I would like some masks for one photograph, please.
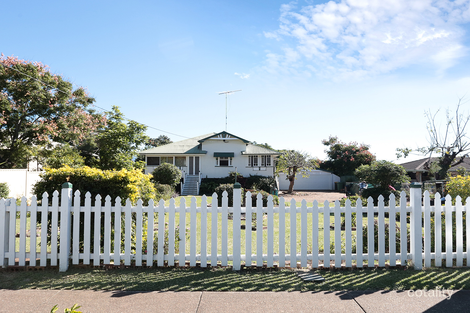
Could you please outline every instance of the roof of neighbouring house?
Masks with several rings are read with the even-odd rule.
[[[240,140],[246,144],[246,150],[241,152],[244,155],[280,155],[280,153],[276,151],[255,145],[254,145],[247,140],[224,131],[217,133],[212,133],[187,139],[157,147],[151,148],[140,152],[140,154],[166,154],[170,155],[179,154],[207,154],[207,151],[202,149],[202,144],[209,139],[228,140]]]
[[[431,159],[427,158],[425,158],[413,161],[400,164],[402,166],[409,172],[428,172],[427,164],[430,160],[429,164],[430,163],[437,161],[439,159],[436,157],[432,157]],[[470,170],[470,158],[466,157],[465,157],[462,163],[456,165],[451,167],[448,171],[457,171],[458,168],[461,167],[465,168],[466,170]]]

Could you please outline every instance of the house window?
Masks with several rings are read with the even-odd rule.
[[[263,155],[265,156],[261,156],[261,166],[264,167],[271,166],[271,156],[267,155],[269,156]]]
[[[175,165],[178,167],[186,167],[186,157],[175,157]]]
[[[219,166],[232,166],[232,158],[230,157],[217,157],[216,160],[216,165]]]
[[[160,165],[160,158],[158,157],[147,157],[147,165],[152,166],[156,166]]]
[[[173,157],[160,157],[161,164],[166,163],[174,164],[173,163]]]
[[[254,167],[258,166],[258,156],[249,156],[248,158],[249,162],[248,166],[250,167]]]
[[[272,160],[271,156],[267,155],[263,155],[257,156],[259,155],[254,155],[252,156],[248,156],[248,167],[259,167],[257,166],[265,167],[272,166]]]

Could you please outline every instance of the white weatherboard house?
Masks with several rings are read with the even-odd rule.
[[[159,165],[163,163],[170,163],[175,165],[182,170],[184,179],[184,186],[182,190],[182,195],[197,193],[201,178],[216,178],[227,177],[230,172],[236,171],[242,175],[247,177],[251,175],[274,176],[275,168],[275,158],[281,154],[266,148],[255,145],[244,139],[224,131],[222,132],[208,134],[153,148],[140,152],[145,158],[146,166],[145,173],[150,173]]]

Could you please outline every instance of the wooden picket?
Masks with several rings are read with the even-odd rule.
[[[304,199],[298,207],[294,199],[287,204],[282,197],[276,206],[270,196],[264,208],[261,193],[256,196],[256,205],[252,206],[252,195],[249,191],[242,200],[240,190],[234,189],[233,206],[229,207],[228,195],[225,191],[219,208],[216,193],[212,197],[211,204],[204,195],[199,208],[194,197],[187,204],[184,198],[177,208],[173,198],[167,207],[163,200],[158,203],[151,201],[146,205],[140,200],[133,206],[128,198],[122,206],[120,197],[113,200],[108,196],[103,201],[99,195],[92,199],[89,192],[82,196],[78,190],[70,198],[70,208],[64,200],[59,204],[59,192],[54,192],[49,206],[49,195],[45,193],[39,206],[36,197],[32,197],[30,206],[24,197],[17,206],[15,199],[0,199],[0,262],[2,266],[54,266],[67,267],[62,259],[64,242],[69,235],[71,264],[76,265],[82,263],[97,266],[103,265],[174,266],[178,260],[178,266],[233,266],[234,270],[240,270],[241,266],[272,267],[276,265],[282,267],[336,267],[379,267],[404,265],[418,255],[413,249],[421,249],[424,267],[441,266],[443,258],[447,267],[469,265],[470,220],[463,217],[470,210],[469,198],[464,206],[459,196],[452,205],[452,199],[447,195],[444,205],[431,205],[429,193],[425,191],[422,205],[418,210],[418,221],[412,220],[418,225],[422,219],[425,231],[413,229],[413,224],[406,220],[413,215],[413,206],[407,204],[406,194],[402,192],[398,200],[392,194],[386,207],[384,198],[380,195],[377,207],[370,198],[364,209],[360,200],[354,207],[348,199],[342,208],[338,201],[331,206],[326,200],[321,207],[316,200],[310,205]],[[63,224],[64,212],[69,212],[71,231]],[[363,233],[366,228],[367,243],[364,248]],[[245,230],[240,227],[244,216]],[[318,242],[322,233],[324,241]],[[344,218],[344,229],[340,225]],[[252,232],[252,225],[256,226],[256,230]],[[357,223],[352,223],[354,215]],[[401,217],[396,220],[397,212]],[[28,233],[30,240],[27,246]]]

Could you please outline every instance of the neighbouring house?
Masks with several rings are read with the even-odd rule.
[[[175,165],[183,172],[184,182],[181,194],[197,194],[201,178],[216,178],[227,177],[230,172],[237,172],[244,176],[257,175],[273,177],[275,173],[275,165],[276,159],[280,154],[279,152],[255,145],[247,140],[224,131],[217,133],[213,133],[192,138],[153,148],[140,152],[145,159],[146,164],[145,173],[150,173],[159,165],[163,163],[170,163]]]
[[[340,182],[340,177],[332,173],[326,171],[320,170],[310,170],[308,177],[304,177],[299,173],[297,173],[294,188],[297,191],[312,191],[317,190],[330,191],[335,190],[335,183]],[[286,179],[287,175],[284,173],[279,173],[279,190],[288,190],[290,181]]]
[[[410,177],[412,182],[422,182],[434,179],[433,175],[429,171],[428,165],[439,159],[435,157],[430,159],[426,158],[421,159],[400,164],[400,165],[404,167]],[[448,172],[453,176],[457,175],[458,168],[463,168],[470,172],[470,158],[466,157],[463,162],[450,168]]]

